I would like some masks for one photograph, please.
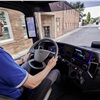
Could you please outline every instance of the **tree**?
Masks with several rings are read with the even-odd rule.
[[[69,3],[76,9],[77,9],[78,13],[79,11],[80,16],[80,20],[85,16],[87,15],[85,14],[83,14],[84,8],[84,3],[83,3],[79,1],[77,2],[73,2]]]
[[[89,11],[86,18],[86,20],[88,23],[88,25],[91,19],[91,15]]]
[[[92,25],[95,21],[96,22],[95,18],[91,18],[90,22]]]
[[[70,3],[73,7],[77,9],[82,8],[84,8],[84,3],[82,3],[79,1],[77,2],[72,2]]]

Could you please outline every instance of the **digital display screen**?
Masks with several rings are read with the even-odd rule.
[[[74,55],[73,55],[75,59],[87,64],[88,64],[89,60],[90,62],[91,57],[91,53],[87,51],[75,48],[74,53]]]
[[[91,62],[89,67],[88,70],[89,74],[91,77],[92,78],[93,78],[95,74],[98,67],[98,63]]]
[[[26,17],[26,22],[28,30],[28,36],[31,37],[36,37],[36,31],[35,28],[36,30],[35,25],[34,18],[32,17]]]

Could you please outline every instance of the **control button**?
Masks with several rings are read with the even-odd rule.
[[[62,59],[62,62],[66,62],[66,60],[64,59]]]
[[[91,61],[94,62],[97,60],[94,56]]]
[[[73,70],[69,73],[69,77],[73,79],[77,77],[78,73],[74,70]]]
[[[82,71],[80,69],[79,71],[79,75],[82,75]]]
[[[71,60],[72,63],[76,61],[75,60],[73,57]]]
[[[85,81],[83,77],[81,75],[80,80],[80,84],[83,85]]]

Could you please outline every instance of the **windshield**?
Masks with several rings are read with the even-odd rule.
[[[40,33],[38,34],[40,38],[44,38],[46,37],[51,38],[58,42],[62,42],[78,46],[88,46],[90,47],[92,42],[95,41],[99,41],[100,39],[100,5],[99,7],[100,2],[98,1],[93,1],[89,2],[85,1],[72,1],[68,0],[70,1],[60,2],[54,2],[49,4],[50,8],[53,11],[51,12],[45,12],[41,11],[35,12],[35,19],[33,19],[31,18],[32,21],[35,20],[36,28],[31,28],[33,29],[31,33],[31,30],[28,38],[26,25],[25,20],[26,22],[25,16],[23,13],[16,10],[0,7],[0,21],[4,24],[3,33],[4,34],[3,37],[0,37],[0,45],[1,45],[12,55],[20,52],[23,50],[27,51],[31,46],[32,46],[33,42],[31,38],[36,36],[36,34],[30,35],[33,31],[36,32]],[[29,18],[26,19],[29,21]],[[38,9],[40,8],[35,8]],[[30,23],[33,24],[35,23]],[[35,29],[36,31],[33,30]]]
[[[41,36],[44,37],[49,37],[55,39],[60,42],[63,42],[79,46],[91,46],[91,43],[94,41],[99,41],[100,39],[100,23],[99,25],[100,19],[100,14],[99,9],[100,11],[100,6],[98,5],[98,1],[96,2],[92,1],[90,2],[86,1],[84,2],[78,1],[70,2],[64,3],[64,7],[63,5],[64,10],[60,11],[58,11],[47,13],[41,13],[41,24],[42,26],[41,31],[43,35]],[[60,3],[58,2],[56,7],[62,7],[62,3]],[[56,8],[52,8],[52,10],[54,9]],[[52,4],[51,5],[52,7]]]

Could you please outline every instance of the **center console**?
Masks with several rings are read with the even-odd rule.
[[[56,66],[59,66],[59,69],[66,79],[68,78],[73,83],[77,85],[83,90],[96,90],[100,89],[100,64],[99,66],[100,62],[100,50],[95,48],[87,47],[80,47],[71,45],[64,43],[56,43],[58,44],[59,52],[59,64]],[[53,47],[52,44],[48,44],[48,46],[46,48],[52,51],[52,52],[55,51],[54,45]]]
[[[82,47],[78,47],[66,44],[64,44],[63,46],[62,44],[63,50],[63,55],[61,52],[61,57],[63,60],[66,66],[67,68],[68,66],[68,74],[67,74],[69,79],[77,85],[83,89],[91,89],[89,90],[93,89],[93,90],[99,87],[100,89],[100,76],[98,72],[99,68],[99,62],[100,64],[99,58],[100,60],[99,56],[100,58],[100,52],[99,50],[91,49],[92,48],[88,49]],[[61,42],[60,44],[57,44],[61,46]]]
[[[72,62],[74,65],[79,66],[79,68],[85,71],[89,74],[91,78],[94,78],[97,70],[98,68],[98,63],[97,58],[95,54],[96,53],[94,53],[90,51],[85,50],[77,48],[75,48],[73,53]]]

